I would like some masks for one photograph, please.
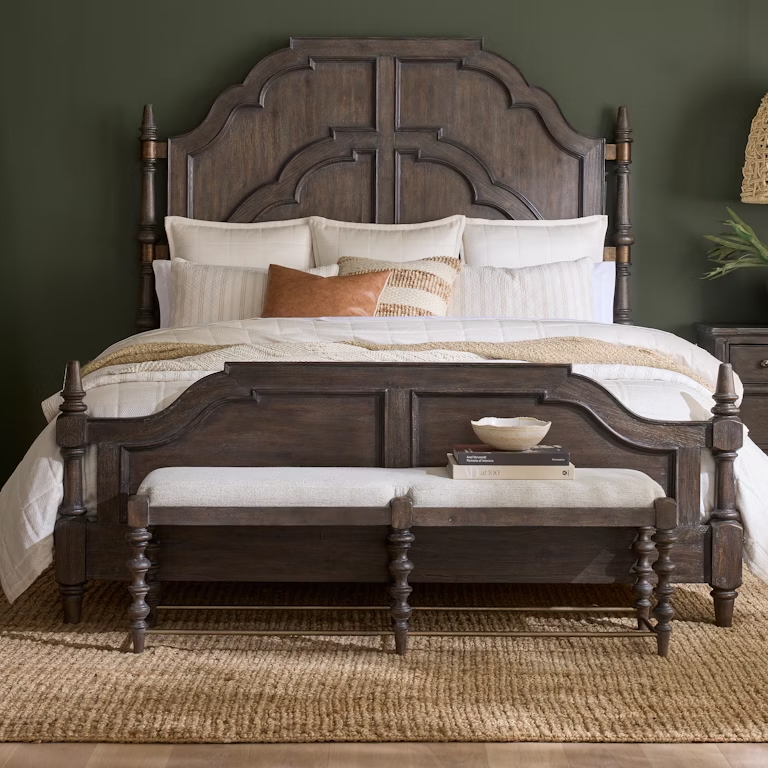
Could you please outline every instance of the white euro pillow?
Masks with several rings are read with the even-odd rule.
[[[499,317],[517,319],[594,321],[593,294],[593,263],[588,257],[573,261],[566,261],[514,269],[486,266],[465,266],[459,274],[447,312],[447,316],[460,317]]]
[[[587,258],[596,263],[602,262],[608,219],[603,214],[574,219],[556,220],[492,220],[467,218],[463,234],[463,259],[468,266],[518,268],[556,262],[572,261]]]
[[[315,266],[312,254],[312,236],[307,218],[259,223],[236,223],[204,221],[169,215],[165,220],[171,260],[181,258],[191,263],[268,269],[269,263],[305,271]]]
[[[353,257],[400,263],[440,256],[459,258],[465,219],[464,215],[456,215],[440,220],[415,224],[394,224],[390,225],[344,222],[313,216],[309,218],[315,263],[317,267],[336,264],[341,257]]]

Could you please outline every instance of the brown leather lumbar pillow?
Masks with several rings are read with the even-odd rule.
[[[324,277],[272,264],[269,268],[268,279],[262,317],[330,317],[373,316],[376,312],[380,297],[391,271],[382,271],[339,277]]]

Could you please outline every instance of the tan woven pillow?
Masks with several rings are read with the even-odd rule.
[[[325,277],[270,264],[262,317],[335,317],[374,316],[381,295],[390,273],[386,270],[349,276]]]
[[[461,269],[461,262],[454,257],[439,256],[406,262],[388,262],[356,257],[343,257],[338,260],[339,275],[355,275],[386,270],[392,272],[382,292],[376,316],[445,316],[455,280]]]

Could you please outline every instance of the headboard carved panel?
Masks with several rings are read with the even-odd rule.
[[[386,223],[413,223],[460,213],[479,218],[534,219],[572,218],[605,212],[606,140],[584,136],[569,125],[549,93],[528,83],[509,61],[484,49],[480,39],[336,39],[294,38],[288,47],[259,61],[243,83],[225,90],[216,100],[204,121],[195,130],[167,141],[169,214],[219,221],[252,222],[320,215],[341,220]],[[631,230],[626,217],[618,241],[617,321],[629,322],[627,281]],[[143,246],[149,245],[157,219],[145,203],[141,237]],[[155,178],[147,156],[148,139],[143,138],[145,186]],[[152,307],[142,307],[140,327],[153,327]],[[151,257],[143,248],[145,282],[151,280]],[[145,119],[142,138],[156,132],[150,112],[150,127]],[[610,145],[610,156],[618,156],[619,145]],[[143,302],[152,293],[143,285]],[[618,175],[626,193],[627,177]],[[628,153],[631,132],[623,141]]]

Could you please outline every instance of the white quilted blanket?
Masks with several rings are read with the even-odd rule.
[[[360,341],[376,344],[406,344],[447,341],[482,341],[499,342],[558,336],[580,336],[656,350],[687,366],[714,387],[719,363],[703,350],[669,333],[640,327],[583,323],[520,321],[499,319],[417,318],[258,319],[148,332],[113,345],[104,354],[138,342],[169,341],[233,345],[224,355],[215,352],[178,361],[110,366],[85,377],[86,400],[91,414],[99,417],[144,416],[165,408],[194,381],[220,368],[225,360],[340,361],[477,361],[473,354],[435,350],[430,352],[371,351],[337,342]],[[51,562],[52,534],[61,495],[62,468],[51,422],[35,442],[0,494],[0,582],[9,601],[20,595]],[[699,420],[708,418],[712,402],[709,390],[686,376],[670,371],[634,366],[578,365],[573,369],[600,382],[631,410],[654,419]],[[754,572],[768,581],[768,493],[768,458],[748,438],[736,462],[740,504],[747,531],[745,555]],[[711,507],[712,458],[704,458],[702,469],[702,514],[705,519]],[[92,507],[95,496],[93,463],[86,463],[87,504]],[[59,399],[57,394],[42,404],[49,421],[56,416]]]

